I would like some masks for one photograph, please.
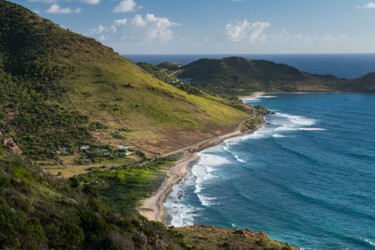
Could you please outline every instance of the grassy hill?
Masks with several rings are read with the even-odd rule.
[[[207,99],[215,101],[235,108],[247,112],[251,112],[248,105],[243,104],[237,97],[231,98],[221,98],[217,97],[214,93],[210,93],[205,89],[198,86],[194,86],[177,78],[177,77],[181,69],[175,70],[171,70],[165,67],[170,65],[170,63],[163,63],[156,66],[146,63],[137,63],[137,65],[156,78],[163,81],[168,83],[190,94],[203,97]]]
[[[233,129],[248,114],[225,104],[221,99],[207,95],[201,96],[190,94],[153,77],[144,70],[93,39],[82,36],[61,28],[55,24],[18,5],[5,1],[0,1],[0,83],[2,87],[0,91],[0,128],[16,142],[25,154],[35,160],[57,160],[64,165],[74,162],[95,162],[107,157],[97,155],[96,159],[87,159],[87,155],[80,152],[80,145],[91,145],[91,148],[110,150],[110,157],[116,158],[115,146],[125,145],[144,152],[150,157],[158,152],[162,153],[186,146],[192,143]]]
[[[203,249],[207,246],[218,249],[282,249],[291,249],[290,245],[268,239],[263,233],[250,233],[246,230],[211,229],[210,235],[190,227],[178,230],[168,229],[161,223],[151,222],[140,216],[136,209],[142,199],[151,195],[162,181],[168,168],[175,159],[163,158],[141,164],[135,164],[147,156],[142,152],[167,151],[236,127],[239,121],[248,116],[245,112],[227,105],[227,101],[207,94],[193,95],[159,80],[98,42],[63,29],[20,6],[6,1],[0,1],[0,249]],[[88,173],[65,180],[51,175],[42,166],[57,164],[66,165],[71,160],[79,165],[100,163]],[[116,169],[111,167],[113,162],[117,163]],[[123,146],[130,144],[131,150]]]
[[[174,239],[172,234],[161,224],[150,222],[134,213],[121,214],[110,208],[101,201],[98,189],[88,184],[83,185],[78,181],[70,180],[68,184],[62,180],[58,180],[23,158],[9,154],[2,145],[0,151],[0,249],[135,249],[166,249],[162,244],[170,246],[175,249],[183,249],[182,241]]]
[[[181,64],[174,62],[163,62],[165,63],[161,63],[157,65],[155,65],[159,68],[166,69],[174,71],[179,70],[182,66]]]
[[[338,78],[331,75],[316,75],[302,72],[295,68],[284,64],[279,64],[263,60],[251,60],[239,57],[229,57],[221,59],[201,59],[184,66],[178,77],[185,78],[193,78],[192,85],[206,89],[212,93],[218,94],[223,96],[230,95],[247,95],[256,91],[275,92],[317,91],[374,91],[375,87],[375,79],[370,75],[355,80]]]

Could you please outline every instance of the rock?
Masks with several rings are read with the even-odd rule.
[[[3,142],[4,144],[12,154],[19,155],[23,154],[22,153],[22,151],[19,147],[13,140],[12,138],[5,138]]]
[[[260,234],[263,239],[269,240],[269,236],[266,234],[268,233],[262,232]]]

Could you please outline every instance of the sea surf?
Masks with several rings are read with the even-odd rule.
[[[245,103],[263,106],[275,112],[265,117],[268,125],[251,134],[226,140],[221,144],[200,152],[199,160],[192,164],[189,173],[181,183],[175,185],[165,204],[168,212],[168,224],[174,226],[202,224],[234,228],[246,228],[257,231],[266,231],[273,239],[289,242],[294,245],[306,249],[373,249],[375,240],[375,95],[354,93],[328,93],[308,94],[276,94],[259,96],[244,99]]]

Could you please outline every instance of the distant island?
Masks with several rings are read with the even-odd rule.
[[[195,87],[201,88],[216,95],[228,97],[229,96],[245,96],[257,91],[272,92],[330,92],[334,91],[351,92],[375,92],[375,73],[370,73],[362,77],[355,79],[349,79],[341,78],[331,75],[320,75],[307,73],[285,64],[278,64],[270,61],[262,60],[252,60],[240,57],[228,57],[221,59],[200,59],[186,65],[180,65],[176,69],[176,63],[163,63],[156,66],[151,70],[151,67],[143,63],[139,63],[140,66],[150,73],[157,77],[164,77],[163,80],[168,80],[168,75],[163,76],[161,72],[168,70],[168,72],[176,72],[172,81],[179,82],[186,82]],[[170,66],[175,64],[174,68]],[[170,74],[169,78],[173,77]]]

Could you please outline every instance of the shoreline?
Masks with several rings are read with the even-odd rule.
[[[263,95],[267,94],[267,92],[254,92],[254,93],[248,96],[242,96],[238,98],[242,101],[246,99],[252,98]]]
[[[199,159],[198,153],[204,149],[218,145],[227,139],[241,136],[252,133],[266,125],[266,122],[262,115],[262,122],[257,125],[255,129],[248,129],[245,131],[241,130],[246,121],[255,118],[254,116],[241,121],[241,122],[234,131],[226,134],[203,141],[182,149],[163,155],[166,156],[182,153],[182,157],[176,162],[174,166],[169,169],[164,181],[155,193],[150,197],[142,201],[142,205],[138,207],[138,210],[142,216],[146,217],[149,221],[157,221],[165,223],[167,212],[164,204],[171,192],[172,192],[173,186],[182,181],[189,171],[190,164]]]

